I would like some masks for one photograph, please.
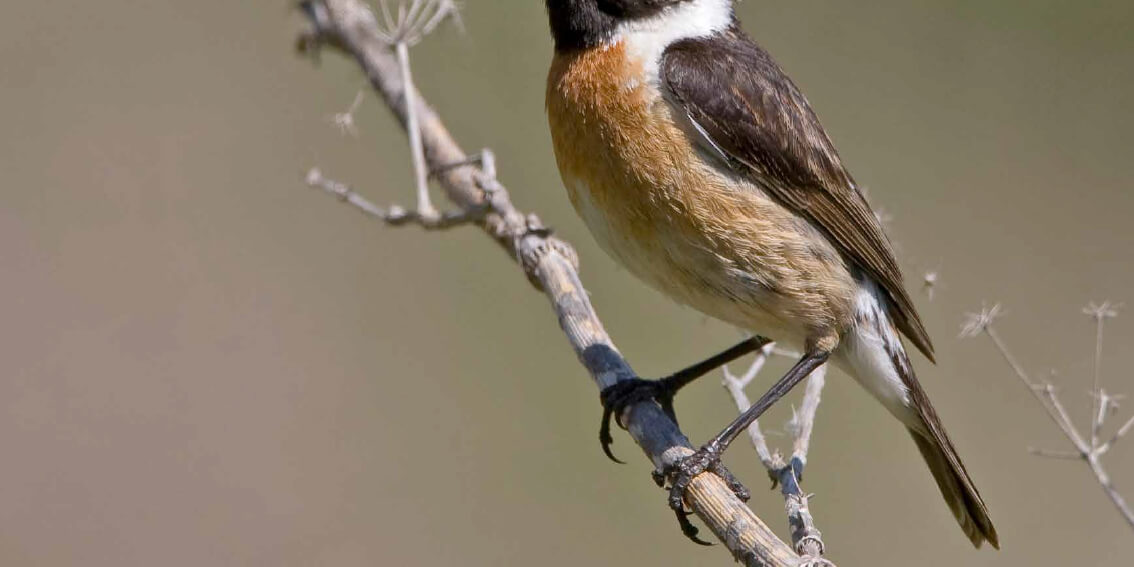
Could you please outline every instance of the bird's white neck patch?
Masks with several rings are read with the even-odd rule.
[[[666,8],[661,12],[648,18],[629,21],[620,25],[613,38],[612,44],[624,43],[631,55],[639,59],[643,65],[647,80],[656,83],[661,56],[667,47],[673,43],[686,39],[705,37],[727,29],[731,25],[733,17],[733,0],[688,0]]]

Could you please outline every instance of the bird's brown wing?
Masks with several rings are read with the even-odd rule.
[[[672,44],[662,57],[660,75],[668,97],[685,111],[710,153],[716,153],[731,167],[743,173],[786,206],[812,221],[829,236],[838,249],[885,290],[895,309],[891,310],[897,327],[932,361],[933,345],[904,286],[903,278],[889,241],[874,214],[842,164],[838,154],[802,93],[763,49],[734,28],[722,38],[685,40]]]

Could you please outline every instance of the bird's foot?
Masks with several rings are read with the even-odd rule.
[[[600,396],[604,410],[599,435],[602,448],[607,457],[618,463],[624,463],[613,455],[610,446],[613,440],[611,433],[611,423],[612,417],[622,427],[621,416],[626,408],[642,401],[656,401],[670,418],[676,423],[673,400],[678,388],[669,378],[658,380],[633,379],[620,381],[602,390]]]
[[[653,477],[658,486],[664,488],[668,480],[669,486],[668,505],[675,512],[683,534],[696,543],[703,545],[711,545],[697,537],[698,530],[689,520],[690,513],[685,511],[684,496],[693,479],[704,472],[711,472],[722,478],[733,492],[743,501],[748,501],[751,494],[722,463],[720,459],[723,450],[717,443],[709,443],[697,451],[668,466],[653,471]]]

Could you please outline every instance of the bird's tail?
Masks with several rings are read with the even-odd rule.
[[[907,356],[897,331],[875,294],[865,291],[859,302],[856,327],[843,338],[839,361],[844,368],[894,415],[906,425],[953,514],[970,541],[978,548],[987,540],[994,548],[999,548],[998,536],[982,499],[917,378]]]
[[[995,548],[999,549],[998,533],[993,525],[986,506],[928,399],[911,370],[908,377],[903,379],[908,386],[923,427],[910,427],[909,431],[931,472],[942,494],[965,534],[978,549],[986,540]]]

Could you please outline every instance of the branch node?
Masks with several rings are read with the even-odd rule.
[[[994,321],[1002,315],[1002,310],[1001,305],[997,303],[990,308],[982,306],[981,312],[975,313],[970,313],[966,314],[966,320],[962,327],[960,334],[960,338],[971,338],[988,331]]]
[[[1125,306],[1121,303],[1114,303],[1108,300],[1098,303],[1093,301],[1083,308],[1083,313],[1098,321],[1117,317],[1120,309]]]
[[[516,247],[519,262],[529,282],[539,291],[545,291],[540,279],[538,271],[545,258],[553,253],[561,256],[577,271],[579,263],[577,253],[571,245],[564,241],[550,236],[550,231],[544,227],[531,228],[516,240],[524,240],[530,238],[537,240],[534,245],[523,246],[518,241]]]

